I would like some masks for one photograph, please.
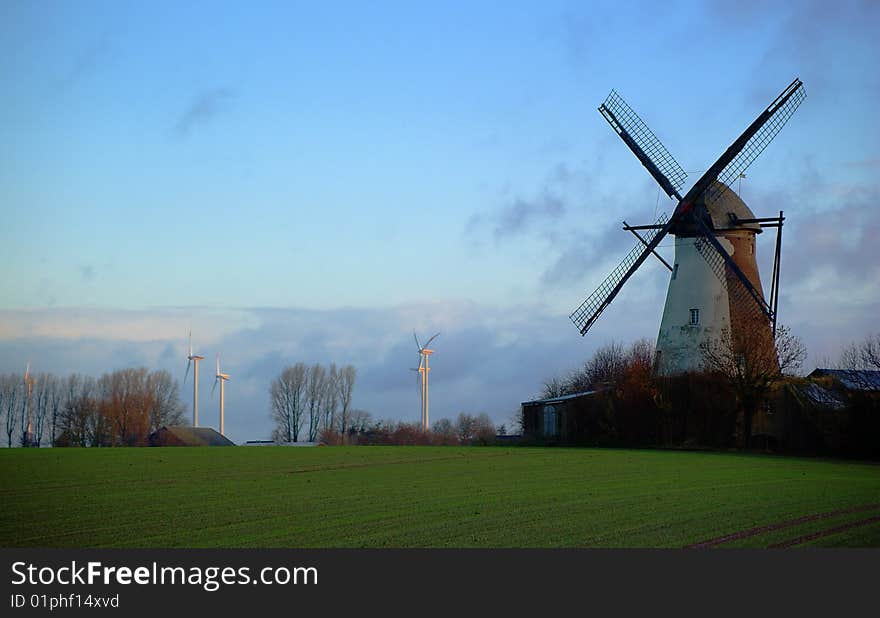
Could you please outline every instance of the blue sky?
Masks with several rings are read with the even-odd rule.
[[[442,332],[432,363],[432,416],[485,411],[501,422],[538,390],[544,377],[572,368],[603,342],[656,336],[667,280],[655,264],[639,273],[588,337],[581,339],[566,318],[632,244],[619,221],[645,222],[671,206],[595,109],[613,87],[627,99],[688,171],[703,171],[795,76],[804,80],[808,97],[789,124],[749,170],[742,196],[759,216],[786,210],[780,317],[805,339],[814,364],[876,326],[880,273],[872,232],[880,231],[878,208],[880,68],[880,9],[875,2],[655,3],[243,3],[5,2],[0,7],[0,198],[4,224],[0,229],[0,371],[20,371],[27,359],[45,371],[96,373],[137,363],[182,373],[186,331],[191,327],[206,356],[220,351],[232,380],[227,391],[230,434],[238,440],[268,435],[267,383],[287,362],[355,362],[361,373],[354,403],[381,417],[418,419],[418,395],[407,367],[416,362],[410,331]],[[758,253],[769,258],[773,242],[766,234]]]

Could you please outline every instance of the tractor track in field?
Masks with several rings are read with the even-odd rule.
[[[769,545],[768,548],[773,549],[784,549],[805,543],[820,538],[833,535],[849,529],[880,522],[880,516],[874,516],[868,518],[855,521],[831,528],[798,537],[781,542]]]
[[[733,541],[739,540],[782,529],[806,523],[848,514],[880,509],[880,503],[876,503],[804,516],[793,519],[748,529],[732,533],[684,546],[684,549],[700,549],[712,547]],[[815,533],[816,537],[832,534],[857,525],[863,525],[880,520],[880,515],[828,530]],[[770,547],[788,547],[812,540],[813,535],[808,535],[775,545]]]

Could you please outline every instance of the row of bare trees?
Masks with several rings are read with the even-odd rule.
[[[840,354],[840,358],[835,368],[851,370],[880,370],[880,332],[866,336],[861,342],[854,342],[844,347]]]
[[[330,430],[345,436],[355,426],[363,421],[351,407],[356,370],[351,364],[338,368],[334,362],[327,367],[320,364],[308,365],[300,362],[286,368],[270,383],[270,407],[272,419],[275,423],[273,439],[279,442],[298,442],[302,438],[315,443],[322,431]]]
[[[80,374],[72,374],[65,377],[44,373],[35,375],[29,386],[21,374],[0,375],[0,425],[5,430],[7,446],[105,446],[146,444],[149,434],[164,425],[181,424],[185,408],[180,400],[178,383],[164,370],[150,372],[145,368],[131,368],[113,371],[98,378]]]
[[[488,415],[484,413],[475,416],[467,413],[460,413],[455,421],[444,418],[437,420],[427,432],[419,423],[409,423],[390,420],[381,420],[360,425],[346,436],[332,430],[322,431],[320,438],[323,444],[334,445],[355,443],[361,445],[425,445],[442,446],[465,445],[488,445],[494,443],[498,433],[504,433],[503,429],[497,430]]]

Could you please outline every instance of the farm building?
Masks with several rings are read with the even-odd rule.
[[[523,402],[521,406],[523,423],[523,435],[527,440],[548,443],[569,443],[582,442],[598,434],[606,400],[604,391],[588,391],[555,397]]]
[[[695,374],[656,377],[647,384],[622,382],[613,388],[523,402],[521,409],[524,441],[534,443],[631,447],[654,446],[729,448],[742,447],[746,442],[743,435],[744,419],[735,391],[710,374]],[[775,386],[753,414],[750,447],[781,453],[829,455],[880,458],[880,371],[847,371],[818,369],[805,378],[787,378]]]
[[[174,426],[164,426],[151,434],[149,438],[150,446],[234,446],[233,442],[213,429],[208,427]]]
[[[863,457],[880,457],[880,371],[816,369],[805,379],[790,380],[777,388],[768,404],[756,419],[755,432],[764,436],[768,447],[786,452],[829,454]]]
[[[869,396],[873,393],[880,394],[880,371],[876,370],[850,370],[828,369],[816,368],[808,377],[815,380],[820,380],[824,379],[831,383],[838,389],[852,393],[861,393]]]

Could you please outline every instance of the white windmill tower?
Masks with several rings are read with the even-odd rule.
[[[424,346],[420,344],[417,336],[414,331],[414,338],[416,343],[419,356],[419,368],[414,370],[419,372],[421,400],[421,422],[423,429],[427,431],[429,427],[429,403],[428,390],[429,358],[434,350],[427,348],[430,344],[440,333],[435,334],[428,340]]]
[[[220,383],[220,397],[219,402],[220,424],[220,434],[225,436],[224,429],[224,413],[225,391],[225,382],[230,379],[230,375],[222,373],[220,369],[220,355],[218,352],[217,357],[217,366],[214,385],[212,388],[212,396],[218,382]]]
[[[26,424],[22,442],[22,446],[32,446],[34,442],[34,437],[32,415],[32,397],[33,387],[36,381],[34,377],[30,375],[29,371],[30,363],[27,363],[26,370],[24,377],[25,393]]]
[[[776,217],[756,218],[752,212],[730,188],[781,129],[806,96],[802,82],[796,78],[756,119],[682,197],[681,192],[687,174],[640,118],[614,90],[598,109],[661,187],[678,204],[671,216],[661,215],[654,225],[631,226],[624,222],[624,229],[633,233],[640,241],[596,290],[570,316],[582,335],[586,333],[627,281],[651,254],[661,257],[654,252],[667,234],[675,235],[675,259],[673,267],[661,259],[671,274],[656,350],[655,371],[668,374],[700,369],[702,364],[701,345],[721,343],[724,330],[730,335],[755,335],[772,347],[777,318],[782,212]],[[777,227],[776,250],[769,303],[764,297],[755,256],[755,236],[764,227]],[[645,238],[638,233],[647,230]]]
[[[187,357],[188,361],[186,371],[184,382],[184,385],[188,376],[190,364],[193,365],[194,380],[193,387],[193,427],[199,427],[198,412],[198,395],[199,373],[199,362],[205,358],[199,355],[194,355],[192,346],[191,331],[189,332],[189,353]]]

